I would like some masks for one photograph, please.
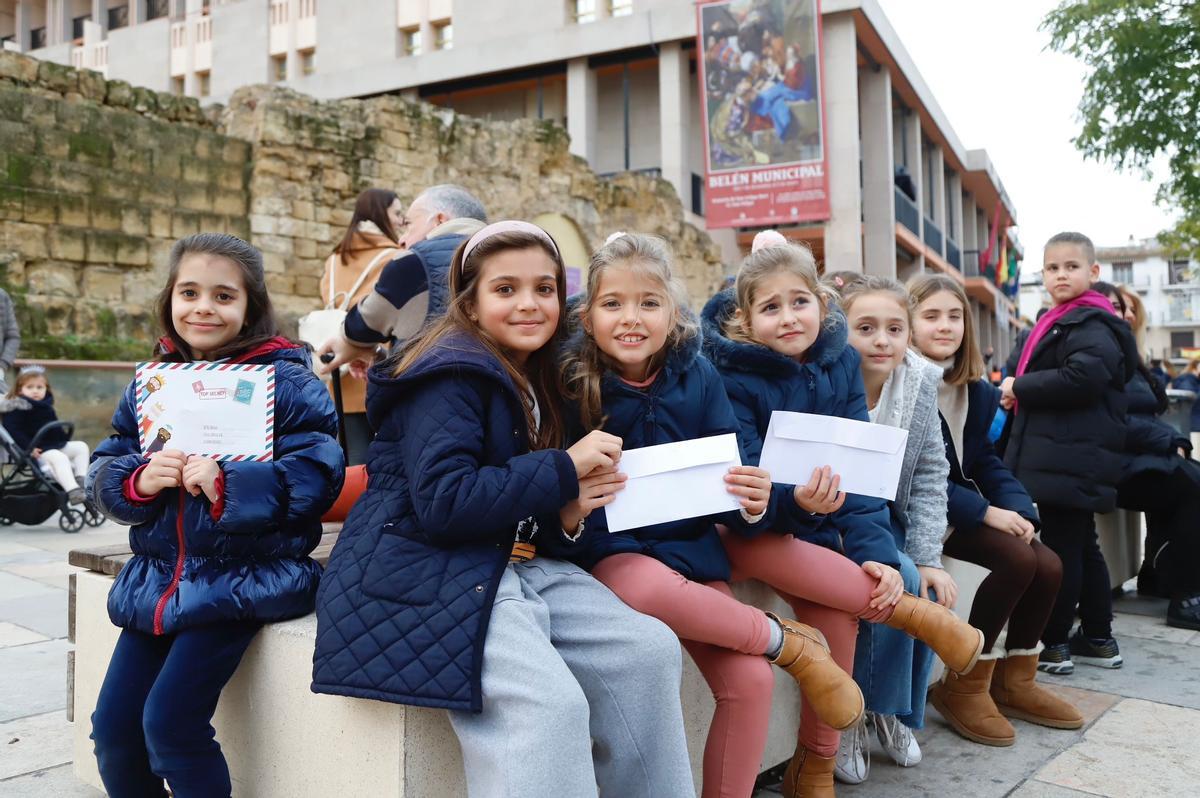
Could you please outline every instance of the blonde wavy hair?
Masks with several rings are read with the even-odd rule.
[[[661,284],[671,307],[673,322],[664,347],[655,355],[649,373],[657,371],[665,361],[668,353],[699,335],[699,325],[689,312],[686,291],[672,271],[672,254],[666,241],[660,237],[637,233],[624,233],[613,236],[591,257],[585,294],[574,311],[575,317],[572,321],[583,332],[579,349],[569,348],[563,358],[563,370],[565,381],[565,395],[579,406],[581,421],[585,429],[596,429],[603,425],[601,382],[604,374],[615,366],[610,358],[601,351],[590,331],[588,321],[604,275],[613,268],[628,268]]]
[[[827,325],[830,319],[829,310],[837,295],[820,281],[814,256],[809,248],[802,244],[788,242],[765,247],[753,252],[743,260],[736,277],[733,290],[736,309],[723,323],[722,328],[725,335],[732,340],[744,343],[766,345],[753,337],[750,326],[750,316],[757,291],[765,279],[779,273],[788,273],[799,277],[806,287],[817,299],[820,304],[822,324]]]

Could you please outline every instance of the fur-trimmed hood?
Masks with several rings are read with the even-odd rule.
[[[729,369],[767,374],[787,375],[796,373],[802,364],[763,345],[741,342],[729,338],[724,331],[724,323],[735,313],[736,305],[733,289],[729,288],[718,293],[708,301],[702,312],[704,353],[720,370]],[[832,305],[815,342],[809,351],[806,361],[821,368],[828,368],[840,360],[848,344],[848,331],[845,316],[837,305]]]

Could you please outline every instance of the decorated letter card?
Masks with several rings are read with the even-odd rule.
[[[227,363],[195,362],[191,363],[141,363],[136,366],[137,413],[141,451],[146,456],[164,449],[173,449],[222,461],[270,461],[273,457],[275,367],[268,365],[236,365]]]

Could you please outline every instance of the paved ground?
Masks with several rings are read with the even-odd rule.
[[[918,735],[927,759],[913,770],[895,767],[876,746],[871,776],[865,785],[838,787],[839,796],[903,798],[928,795],[1030,798],[1200,796],[1200,761],[1195,744],[1200,737],[1200,633],[1168,628],[1162,621],[1166,603],[1129,597],[1119,601],[1116,628],[1126,662],[1122,670],[1108,671],[1080,666],[1073,677],[1041,677],[1078,703],[1088,722],[1079,732],[1054,731],[1017,721],[1018,743],[1004,750],[970,744],[953,733],[931,707],[926,729]],[[71,724],[66,721],[67,577],[73,569],[65,563],[67,550],[124,541],[126,529],[112,524],[71,536],[54,527],[0,527],[0,794],[10,798],[97,798],[102,794],[74,780],[71,770]],[[768,798],[775,793],[763,789],[758,796]]]

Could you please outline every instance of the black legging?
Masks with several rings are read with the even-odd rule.
[[[1047,645],[1066,643],[1076,614],[1076,605],[1084,636],[1095,639],[1111,639],[1112,603],[1111,585],[1107,565],[1099,545],[1093,511],[1039,503],[1038,509],[1042,523],[1041,538],[1062,560],[1062,584],[1042,638]]]
[[[946,555],[987,568],[990,572],[978,589],[970,613],[969,623],[981,630],[985,637],[985,652],[992,650],[1005,622],[1009,625],[1006,645],[1009,650],[1031,649],[1036,646],[1049,617],[1062,577],[1062,568],[1060,558],[1046,546],[1035,540],[1027,544],[1015,536],[985,526],[972,530],[955,531],[944,543],[943,551]]]
[[[1181,597],[1200,593],[1200,486],[1196,483],[1200,475],[1200,466],[1188,461],[1182,461],[1169,475],[1159,472],[1143,472],[1121,483],[1118,488],[1118,506],[1145,512],[1148,532],[1146,557],[1174,594]]]

